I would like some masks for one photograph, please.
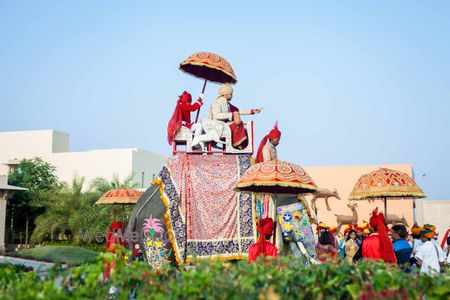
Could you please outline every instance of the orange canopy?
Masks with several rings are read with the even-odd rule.
[[[255,164],[247,170],[238,182],[235,187],[237,190],[254,192],[267,193],[294,194],[310,193],[318,190],[317,186],[303,168],[295,164],[278,160],[273,160]]]

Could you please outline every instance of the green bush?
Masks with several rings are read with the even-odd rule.
[[[139,299],[424,299],[450,299],[450,273],[432,277],[402,273],[395,267],[379,263],[362,263],[357,266],[327,263],[306,268],[293,259],[265,260],[249,265],[244,261],[234,262],[198,262],[187,268],[168,267],[154,272],[145,263],[139,262],[124,266],[118,263],[119,271],[115,273],[109,283],[102,282],[101,277],[104,259],[111,259],[111,256],[103,255],[99,259],[97,264],[86,265],[68,270],[53,269],[43,280],[34,272],[13,273],[6,267],[0,267],[0,297],[6,299],[106,299],[111,285],[120,288],[116,299],[128,299],[131,292],[135,293]]]

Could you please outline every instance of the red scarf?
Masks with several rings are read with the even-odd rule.
[[[180,95],[178,100],[177,101],[173,114],[167,126],[167,133],[168,141],[170,145],[172,144],[176,135],[180,129],[181,128],[183,119],[182,114],[182,110],[181,105],[184,103],[191,103],[192,99],[191,95],[188,92],[184,91],[182,95]]]
[[[379,235],[379,241],[381,258],[386,262],[391,263],[397,263],[397,259],[394,251],[392,242],[389,237],[387,228],[385,224],[385,220],[383,214],[378,212],[378,207],[372,211],[372,216],[369,223],[371,227],[376,227]]]

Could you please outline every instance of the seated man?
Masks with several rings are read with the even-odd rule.
[[[276,258],[278,255],[278,251],[275,245],[268,241],[273,233],[274,227],[274,223],[272,218],[264,218],[259,220],[258,225],[259,238],[258,242],[253,244],[249,249],[248,263],[250,263],[254,261],[261,255],[268,257],[272,257]]]
[[[222,85],[219,91],[219,95],[216,99],[212,104],[210,111],[210,119],[215,120],[222,121],[228,124],[231,130],[232,136],[232,146],[236,148],[241,149],[245,148],[247,140],[247,135],[243,124],[240,117],[242,115],[246,115],[257,114],[261,112],[261,109],[241,110],[234,106],[229,103],[233,96],[233,87],[227,83]]]
[[[173,114],[169,122],[167,127],[168,135],[168,140],[169,144],[172,144],[177,134],[182,126],[189,128],[193,131],[196,136],[202,134],[202,128],[200,123],[191,124],[191,112],[197,111],[203,104],[202,100],[203,94],[200,95],[198,100],[193,104],[191,104],[192,100],[191,94],[185,91],[184,91],[177,101]]]

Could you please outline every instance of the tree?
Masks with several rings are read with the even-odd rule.
[[[46,211],[36,219],[36,227],[32,236],[32,241],[38,243],[46,239],[53,240],[64,235],[76,243],[82,243],[84,235],[105,232],[111,221],[111,207],[105,206],[96,206],[95,202],[100,197],[100,193],[96,192],[83,192],[84,178],[75,177],[70,185],[64,183],[60,187],[53,190],[49,193],[44,204]]]
[[[9,177],[9,184],[15,185],[27,188],[29,191],[20,192],[16,193],[10,201],[8,201],[8,207],[9,219],[16,220],[18,230],[25,229],[25,244],[28,244],[28,240],[30,223],[33,223],[35,217],[43,212],[42,202],[44,201],[43,195],[48,191],[58,186],[58,179],[55,174],[56,168],[52,165],[42,160],[41,158],[35,157],[36,158],[22,160],[19,165]]]
[[[131,189],[139,187],[138,183],[133,182],[134,175],[132,174],[128,176],[122,181],[120,179],[118,174],[114,173],[112,177],[111,181],[103,177],[97,177],[94,179],[92,181],[89,188],[90,191],[95,191],[99,192],[104,193],[112,189],[123,188],[129,188]]]

